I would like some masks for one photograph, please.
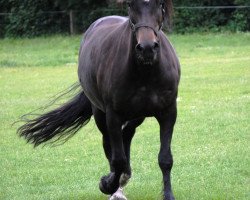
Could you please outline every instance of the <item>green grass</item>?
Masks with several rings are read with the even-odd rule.
[[[239,33],[237,34],[215,34],[171,35],[170,38],[178,53],[182,67],[182,75],[179,94],[178,108],[178,118],[173,139],[172,147],[175,161],[172,176],[173,188],[177,200],[221,200],[236,199],[245,200],[250,199],[250,162],[249,158],[250,102],[250,33]],[[49,103],[51,97],[77,81],[77,63],[78,49],[81,36],[69,37],[54,36],[54,37],[31,39],[8,39],[0,40],[0,166],[0,199],[16,199],[20,200],[35,199],[66,199],[103,200],[108,198],[98,190],[99,178],[108,172],[108,165],[101,146],[101,137],[93,120],[73,138],[63,145],[53,148],[48,146],[34,149],[16,135],[17,124],[11,125],[21,115]],[[161,181],[161,174],[157,162],[157,156],[159,148],[159,128],[154,118],[148,118],[138,130],[133,140],[131,156],[132,157],[133,177],[125,191],[129,200],[149,200],[160,199]]]

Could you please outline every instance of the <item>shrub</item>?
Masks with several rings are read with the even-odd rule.
[[[62,21],[65,16],[59,15],[45,14],[44,11],[49,10],[52,6],[52,8],[57,9],[53,5],[49,0],[15,0],[15,4],[10,10],[12,14],[8,16],[8,23],[5,28],[6,36],[12,36],[14,37],[19,36],[30,37],[59,32],[65,32],[64,27]]]
[[[48,34],[61,33],[69,33],[69,11],[74,9],[75,17],[75,32],[83,32],[94,21],[102,16],[113,15],[127,15],[127,10],[125,5],[118,6],[114,3],[109,3],[115,1],[93,0],[20,0],[0,0],[0,12],[13,14],[5,16],[0,16],[0,36],[23,37],[31,37]],[[221,31],[225,30],[230,31],[250,31],[250,8],[238,8],[222,9],[208,8],[202,9],[176,8],[173,26],[174,24],[173,30],[178,33],[183,33],[201,31]],[[206,0],[202,1],[198,0],[174,0],[175,7],[210,6],[231,6],[244,5],[249,6],[245,0]],[[63,11],[67,11],[63,13],[51,13],[54,11]]]

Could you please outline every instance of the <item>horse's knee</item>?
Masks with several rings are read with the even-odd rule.
[[[169,170],[169,172],[172,168],[173,164],[173,160],[172,156],[171,156],[167,158],[159,157],[159,158],[158,162],[161,169],[165,171],[165,170]]]

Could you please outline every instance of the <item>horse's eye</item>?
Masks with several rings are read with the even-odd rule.
[[[127,2],[127,6],[130,7],[131,7],[131,4],[128,0]]]

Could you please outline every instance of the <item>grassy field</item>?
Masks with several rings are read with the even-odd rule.
[[[177,200],[225,200],[234,199],[245,200],[250,199],[250,161],[249,157],[250,109],[250,33],[239,34],[214,34],[172,35],[170,38],[178,53],[182,67],[182,77],[180,87],[178,106],[178,118],[172,145],[174,157],[174,164],[172,176],[174,192]],[[81,40],[80,36],[69,37],[55,36],[54,37],[31,39],[6,39],[0,40],[0,162],[0,199],[20,200],[41,199],[59,199],[104,200],[108,198],[98,190],[99,178],[108,172],[108,167],[101,145],[101,137],[93,120],[75,136],[62,146],[54,147],[47,146],[34,149],[16,135],[16,130],[19,124],[11,125],[23,114],[29,112],[48,103],[51,97],[77,81],[77,64],[78,48]],[[158,166],[157,157],[159,146],[159,128],[154,118],[148,118],[138,130],[133,140],[131,156],[133,171],[133,177],[125,191],[129,200],[150,200],[161,199],[161,173]]]

